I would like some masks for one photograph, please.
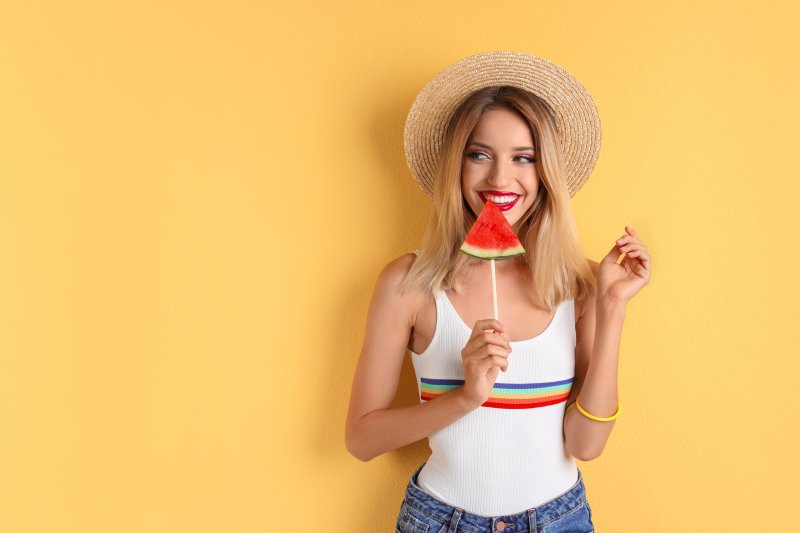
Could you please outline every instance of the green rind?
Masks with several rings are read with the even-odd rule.
[[[505,259],[524,254],[525,252],[524,248],[520,245],[503,250],[486,248],[473,246],[465,242],[460,248],[461,251],[469,255],[482,259]]]

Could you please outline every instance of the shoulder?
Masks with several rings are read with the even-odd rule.
[[[384,266],[379,275],[379,281],[398,288],[401,282],[406,276],[417,257],[413,252],[409,252],[397,258],[392,260]]]
[[[405,278],[417,257],[412,251],[390,261],[384,266],[379,274],[375,288],[375,297],[379,299],[382,304],[392,308],[395,312],[404,316],[412,327],[415,322],[417,311],[425,299],[424,291],[417,287],[408,286],[405,291],[401,291],[401,283]]]

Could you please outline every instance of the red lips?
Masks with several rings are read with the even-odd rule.
[[[511,202],[502,204],[496,203],[495,204],[500,211],[505,211],[511,209],[519,200],[522,197],[516,194],[517,198]],[[480,191],[479,195],[484,203],[485,204],[488,200],[483,193],[485,191]],[[507,193],[505,194],[501,194],[498,196],[512,196],[516,195]]]
[[[495,196],[510,196],[519,195],[516,193],[504,191],[488,190],[483,190],[481,191],[477,191],[481,194],[489,194]]]

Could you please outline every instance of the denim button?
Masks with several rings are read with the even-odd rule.
[[[496,525],[496,529],[499,531],[504,531],[504,530],[506,526],[505,522],[501,521],[499,521]]]
[[[403,514],[403,518],[407,520],[408,518],[408,510],[406,509]]]

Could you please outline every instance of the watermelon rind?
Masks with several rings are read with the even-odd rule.
[[[467,243],[463,243],[459,250],[471,256],[482,259],[496,259],[501,260],[525,254],[524,248],[520,245],[515,247],[502,250],[498,249],[489,249],[481,247],[476,247],[472,246]]]

